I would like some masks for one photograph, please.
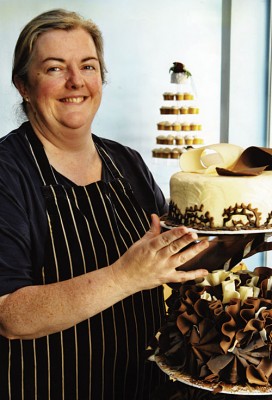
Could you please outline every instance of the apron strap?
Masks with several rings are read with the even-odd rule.
[[[43,145],[32,130],[33,129],[29,129],[26,133],[26,137],[29,143],[32,154],[37,167],[44,185],[53,185],[57,183],[57,180],[55,176],[52,168],[45,153]]]
[[[32,129],[31,128],[26,131],[26,136],[34,159],[42,180],[44,185],[54,185],[59,183],[55,175],[52,167],[49,162],[42,144]],[[115,179],[119,179],[124,177],[114,162],[106,151],[101,145],[97,143],[100,139],[93,135],[93,139],[98,153],[101,158],[103,163],[107,168],[111,175]]]
[[[102,160],[107,168],[114,179],[124,178],[124,177],[121,172],[116,165],[112,159],[106,151],[97,141],[98,138],[95,136],[93,136],[93,139],[97,150]]]

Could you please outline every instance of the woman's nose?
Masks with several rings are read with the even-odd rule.
[[[74,90],[80,88],[84,86],[84,81],[82,77],[81,73],[79,69],[74,68],[67,71],[66,84],[67,87]]]

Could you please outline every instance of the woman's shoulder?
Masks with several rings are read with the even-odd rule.
[[[30,125],[27,121],[19,127],[13,130],[4,136],[0,138],[0,155],[1,157],[8,156],[12,155],[11,159],[15,159],[15,156],[18,152],[22,155],[19,159],[23,157],[24,153],[24,150],[27,150],[27,146],[26,133],[29,128],[30,130]]]
[[[6,135],[0,138],[0,180],[3,181],[16,180],[20,179],[21,182],[28,178],[29,174],[33,171],[34,166],[33,159],[28,142],[26,136],[27,130],[31,129],[29,123],[23,123],[20,127],[12,131]]]

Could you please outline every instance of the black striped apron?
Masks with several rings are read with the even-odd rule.
[[[160,326],[164,317],[164,307],[162,287],[139,292],[114,305],[103,312],[64,331],[34,340],[8,340],[1,337],[0,346],[1,369],[0,374],[0,399],[5,400],[134,400],[149,399],[151,393],[157,385],[165,379],[161,374],[157,366],[145,360],[144,352],[148,342]],[[99,181],[83,187],[78,186],[68,187],[58,184],[41,144],[34,134],[27,134],[31,149],[43,182],[42,190],[46,201],[49,235],[46,247],[44,265],[39,276],[35,276],[34,284],[48,284],[65,280],[111,264],[148,230],[150,226],[148,216],[136,200],[128,183],[121,174],[114,162],[102,147],[96,144],[98,151],[103,162],[103,168],[108,168],[112,177],[110,182]]]

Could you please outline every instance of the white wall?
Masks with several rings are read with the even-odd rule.
[[[268,31],[268,0],[232,0],[231,48],[230,57],[231,62],[230,77],[230,101],[229,124],[229,142],[246,147],[250,145],[265,146],[266,142],[266,118],[267,96],[267,61],[268,43],[267,39]]]

